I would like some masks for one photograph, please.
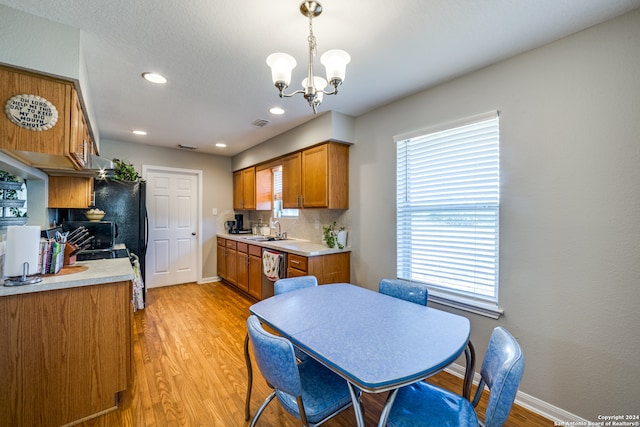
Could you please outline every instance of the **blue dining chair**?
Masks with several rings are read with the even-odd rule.
[[[302,421],[303,425],[313,427],[321,424],[352,405],[352,401],[347,381],[312,359],[297,364],[292,343],[285,338],[271,334],[264,329],[255,315],[250,315],[247,321],[248,332],[257,364],[265,379],[274,390],[265,400],[256,413],[250,424],[253,427],[268,404],[276,397],[285,410]]]
[[[379,293],[380,293],[421,305],[427,305],[428,297],[428,291],[427,286],[421,283],[411,282],[406,280],[382,278],[379,284]]]
[[[318,286],[318,282],[316,277],[311,275],[306,276],[302,276],[280,279],[274,282],[274,296],[300,289],[316,286]],[[252,382],[253,380],[251,360],[248,350],[249,340],[248,334],[245,339],[244,347],[245,361],[247,367],[248,377],[247,391],[245,401],[245,420],[249,420],[250,416],[250,401],[252,389]],[[295,347],[295,350],[296,359],[301,362],[309,358],[307,354]]]
[[[492,333],[481,369],[481,379],[472,402],[456,394],[425,382],[420,382],[401,388],[397,394],[389,415],[387,426],[392,427],[415,426],[470,426],[501,427],[507,419],[516,395],[524,371],[525,359],[520,346],[513,336],[504,328],[496,327]],[[490,389],[484,424],[480,424],[474,408],[478,403],[485,385]]]
[[[274,282],[274,295],[277,295],[296,290],[309,287],[318,286],[318,282],[316,277],[311,275],[306,276],[302,276],[287,278],[280,279]]]

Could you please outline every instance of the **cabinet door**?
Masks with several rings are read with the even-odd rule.
[[[226,281],[233,285],[237,285],[237,250],[226,247]]]
[[[249,287],[249,256],[245,249],[244,253],[240,251],[240,243],[238,243],[237,260],[236,266],[237,268],[237,282],[236,286],[242,290],[248,291]]]
[[[93,178],[62,176],[49,176],[48,208],[87,208],[90,204],[93,191]]]
[[[224,239],[218,238],[217,253],[217,273],[220,278],[226,279],[226,259],[225,255],[226,251]],[[219,243],[222,241],[222,244]]]
[[[295,209],[301,207],[300,202],[300,198],[302,194],[301,185],[301,153],[297,152],[282,159],[282,182],[283,208],[288,209]]]
[[[272,210],[273,190],[273,175],[270,168],[266,168],[258,171],[256,171],[256,210]]]
[[[326,144],[302,151],[302,200],[303,207],[318,208],[328,208],[328,147]]]
[[[233,206],[234,210],[256,210],[256,186],[255,167],[251,167],[233,173],[233,187],[234,185],[233,194]]]
[[[88,160],[88,149],[90,143],[88,137],[88,125],[79,99],[75,90],[72,90],[72,97],[71,122],[71,134],[69,146],[69,156],[80,168],[84,168]]]
[[[249,272],[248,276],[249,284],[248,293],[252,296],[257,299],[263,299],[262,290],[262,260],[260,256],[251,255],[249,258]]]
[[[243,201],[243,209],[248,210],[256,210],[256,172],[255,167],[250,167],[242,170]]]
[[[237,171],[233,173],[233,210],[243,210],[243,194],[242,175],[242,171]]]

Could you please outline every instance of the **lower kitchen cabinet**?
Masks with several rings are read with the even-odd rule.
[[[249,244],[241,242],[237,242],[236,264],[237,272],[237,279],[236,286],[243,291],[248,292],[249,286],[249,257],[248,250]]]
[[[217,240],[217,272],[218,276],[224,280],[226,280],[226,262],[225,258],[226,252],[226,239],[218,237]]]
[[[132,304],[132,286],[130,281],[117,282],[6,296],[0,297],[0,322],[4,331],[0,337],[0,426],[66,425],[117,407],[119,392],[126,390],[131,378]]]
[[[310,257],[301,256],[296,254],[288,254],[287,277],[293,277],[307,275],[311,275],[316,276],[319,284],[340,283],[350,283],[350,251],[341,253],[322,255]]]
[[[225,259],[226,281],[235,286],[237,286],[238,272],[237,268],[238,262],[237,242],[233,240],[226,240]]]
[[[259,300],[273,296],[273,282],[262,281],[262,247],[230,239],[217,237],[217,254],[218,276],[227,283],[238,289]],[[350,252],[343,252],[309,257],[291,253],[287,254],[287,277],[310,275],[316,276],[319,284],[340,283],[350,283]]]
[[[273,290],[270,291],[263,289],[262,282],[262,248],[254,245],[249,245],[248,276],[249,287],[248,290],[249,294],[253,297],[260,300],[273,295]]]

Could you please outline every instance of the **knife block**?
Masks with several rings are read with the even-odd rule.
[[[76,256],[75,252],[79,249],[76,245],[70,243],[66,243],[64,253],[64,261],[63,263],[65,266],[70,265],[74,265],[76,262]]]

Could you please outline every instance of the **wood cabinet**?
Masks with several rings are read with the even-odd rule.
[[[288,209],[296,209],[302,207],[301,200],[302,194],[301,179],[302,181],[301,171],[302,159],[300,151],[286,156],[282,160],[282,182],[283,208]]]
[[[237,270],[237,279],[236,286],[243,291],[247,292],[249,288],[249,261],[248,244],[243,242],[237,242],[236,266]]]
[[[23,94],[40,96],[50,102],[56,109],[59,115],[56,124],[49,129],[38,131],[23,128],[12,122],[4,113],[0,115],[0,150],[30,166],[50,170],[75,170],[84,168],[88,156],[93,150],[90,127],[82,108],[80,100],[72,82],[2,66],[0,67],[0,102],[4,106],[12,96]]]
[[[238,263],[237,242],[233,240],[226,240],[225,255],[225,265],[226,275],[225,280],[234,286],[237,285],[238,276],[238,272],[237,267]]]
[[[48,186],[48,208],[79,208],[83,209],[89,207],[92,202],[92,197],[94,189],[94,182],[93,178],[65,176],[50,176]]]
[[[65,425],[116,407],[119,392],[126,390],[131,378],[131,311],[132,286],[130,281],[117,282],[0,297],[0,323],[5,331],[0,336],[0,416],[0,425],[15,426],[47,425],[56,426]]]
[[[256,210],[256,167],[251,167],[238,171],[234,172],[233,179],[233,187],[234,185],[233,194],[234,195],[233,202],[233,208],[236,210]]]
[[[217,237],[217,252],[218,274],[225,282],[259,300],[273,296],[273,282],[263,284],[262,275],[262,247],[229,239]],[[317,277],[319,284],[340,283],[350,283],[350,252],[337,253],[308,257],[292,253],[287,253],[287,277],[293,277],[307,275],[313,275]]]
[[[83,111],[80,100],[75,90],[72,90],[72,97],[71,122],[71,132],[68,155],[73,159],[78,166],[82,168],[87,165],[90,154],[93,154],[93,145],[90,134],[89,126]]]
[[[256,210],[271,210],[273,207],[273,174],[271,168],[264,168],[260,170],[256,169]]]
[[[249,259],[248,270],[249,286],[248,291],[250,295],[259,300],[266,298],[273,295],[273,291],[269,294],[262,286],[262,248],[254,245],[249,245]]]
[[[219,237],[217,239],[217,260],[218,270],[217,274],[226,282],[257,299],[262,299],[273,295],[273,290],[269,295],[269,290],[262,287],[262,247]]]
[[[295,254],[288,254],[287,269],[287,277],[295,277],[307,275],[311,275],[316,276],[319,284],[340,283],[350,283],[350,252],[341,253],[331,254],[309,257],[302,256]]]
[[[315,208],[348,209],[348,181],[349,147],[345,144],[329,142],[315,146],[287,156],[282,159],[283,171],[283,208]]]
[[[224,280],[226,279],[226,262],[225,258],[226,252],[226,239],[218,237],[217,240],[217,272],[218,276]]]

